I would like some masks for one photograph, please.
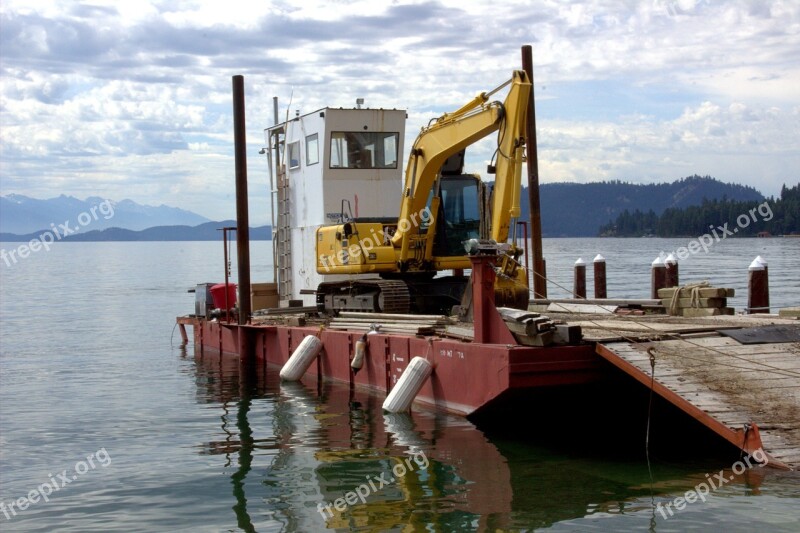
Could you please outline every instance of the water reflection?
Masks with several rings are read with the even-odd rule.
[[[656,483],[651,484],[646,464],[638,458],[607,460],[575,453],[575,448],[558,450],[522,430],[523,418],[518,416],[518,427],[492,433],[491,441],[482,430],[463,418],[422,412],[402,415],[384,415],[381,410],[381,398],[337,384],[280,383],[275,369],[256,369],[249,381],[242,380],[238,363],[209,356],[196,360],[197,401],[220,411],[220,424],[214,440],[204,443],[201,453],[226,458],[222,469],[231,480],[233,517],[242,531],[316,531],[326,529],[365,531],[454,531],[544,528],[594,516],[627,515],[637,516],[636,528],[654,531],[663,524],[654,518],[652,494],[678,494],[693,487],[704,471],[680,464],[660,463],[654,468]],[[736,482],[757,491],[762,470]]]

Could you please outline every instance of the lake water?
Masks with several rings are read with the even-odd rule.
[[[61,243],[0,270],[0,524],[2,531],[317,531],[329,529],[372,531],[461,531],[549,529],[555,531],[799,531],[800,475],[764,469],[750,471],[664,519],[659,510],[733,464],[730,460],[706,456],[681,460],[653,459],[651,479],[643,456],[598,453],[595,444],[608,436],[587,434],[567,448],[537,431],[490,431],[460,418],[417,412],[410,416],[383,417],[381,399],[340,387],[288,386],[277,382],[274,371],[243,380],[237,365],[210,358],[199,360],[180,347],[174,317],[193,312],[193,295],[186,292],[197,283],[222,280],[221,243],[181,242],[173,243]],[[681,282],[707,279],[717,286],[734,287],[738,293],[732,303],[738,310],[745,306],[747,267],[757,254],[768,260],[773,308],[800,304],[800,239],[728,239],[681,263]],[[609,297],[649,297],[649,265],[661,250],[671,251],[687,244],[679,239],[555,239],[544,241],[549,276],[558,284],[571,288],[573,261],[603,254],[608,262]],[[270,243],[253,243],[253,282],[270,281]],[[355,502],[340,513],[333,506],[348,497]],[[526,426],[531,413],[520,413],[520,427]],[[566,296],[551,284],[550,297]]]

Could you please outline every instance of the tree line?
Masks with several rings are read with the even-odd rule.
[[[758,201],[751,200],[743,201],[730,199],[724,196],[720,199],[709,200],[704,198],[700,205],[678,208],[668,208],[658,215],[651,209],[646,211],[636,210],[632,212],[626,209],[613,220],[599,229],[599,236],[622,237],[640,237],[644,236],[665,237],[692,236],[706,233],[711,228],[726,227],[731,230],[736,229],[736,235],[752,237],[764,232],[773,235],[800,234],[800,183],[790,188],[783,184],[779,198],[769,198]]]

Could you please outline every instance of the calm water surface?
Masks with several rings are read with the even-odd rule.
[[[272,371],[243,380],[237,365],[211,358],[197,360],[179,347],[173,318],[193,311],[193,296],[185,291],[199,282],[221,281],[222,251],[219,243],[63,243],[8,267],[0,263],[0,502],[0,529],[6,531],[320,531],[328,529],[375,531],[553,530],[558,531],[799,531],[800,476],[761,469],[746,474],[665,520],[653,506],[671,502],[732,462],[711,458],[680,461],[654,460],[652,482],[641,456],[607,456],[592,451],[598,435],[586,435],[586,445],[563,448],[535,432],[516,439],[513,431],[491,432],[458,418],[417,412],[410,416],[384,417],[377,398],[336,386],[280,385]],[[737,288],[736,308],[743,308],[748,265],[757,254],[769,260],[773,307],[800,304],[800,239],[727,240],[681,264],[682,281],[709,279],[713,284]],[[589,261],[599,252],[607,258],[610,297],[648,297],[649,265],[661,249],[670,251],[687,244],[677,239],[557,239],[544,242],[549,275],[565,288],[571,286],[571,265],[579,256]],[[270,281],[269,243],[253,244],[253,281]],[[324,518],[318,510],[360,487],[369,487],[365,500]],[[48,502],[34,495],[23,511],[18,501],[38,489],[48,493]],[[520,425],[536,415],[520,413]]]

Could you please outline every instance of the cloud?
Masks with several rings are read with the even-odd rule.
[[[800,5],[783,1],[646,0],[641,2],[570,2],[511,0],[505,2],[421,1],[380,2],[315,0],[252,3],[239,0],[169,4],[143,2],[87,4],[8,0],[0,5],[0,35],[2,192],[32,194],[49,183],[70,195],[84,192],[186,207],[187,198],[206,217],[219,210],[219,195],[231,195],[232,151],[231,75],[245,75],[248,137],[253,179],[265,179],[266,164],[257,153],[263,142],[263,128],[273,124],[272,96],[280,97],[282,117],[291,98],[293,112],[352,105],[361,96],[369,106],[408,109],[406,147],[428,120],[503,82],[520,63],[519,45],[533,43],[542,175],[553,180],[669,180],[695,173],[756,185],[768,194],[776,193],[782,181],[797,180],[798,152],[797,110],[800,81]],[[493,150],[490,139],[469,150],[468,168],[483,173]],[[232,201],[225,216],[234,214]]]

